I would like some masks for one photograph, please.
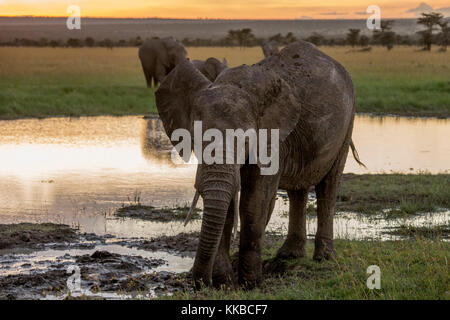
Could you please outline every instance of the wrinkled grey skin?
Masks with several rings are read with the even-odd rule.
[[[265,58],[266,58],[276,54],[279,52],[279,47],[277,42],[273,41],[268,41],[270,42],[264,42],[261,46]]]
[[[163,79],[177,64],[186,59],[187,53],[184,47],[172,37],[168,37],[164,38],[154,38],[146,40],[141,46],[138,53],[146,79],[147,87],[152,87],[152,81],[156,87]]]
[[[204,209],[201,233],[193,270],[193,277],[197,284],[235,285],[229,254],[230,239],[234,217],[234,204],[236,191],[240,189],[240,234],[238,276],[239,284],[250,288],[262,284],[262,271],[261,250],[266,225],[270,218],[274,206],[276,193],[279,188],[287,190],[290,202],[288,236],[278,252],[278,258],[301,257],[305,255],[306,233],[306,209],[308,189],[314,185],[317,196],[317,209],[318,225],[315,241],[314,260],[331,259],[337,255],[333,247],[333,220],[337,190],[350,144],[354,118],[354,93],[352,80],[346,70],[337,62],[307,42],[300,41],[289,45],[278,54],[270,57],[252,66],[242,66],[225,70],[213,83],[206,78],[188,61],[181,63],[165,78],[156,94],[156,104],[168,136],[176,129],[185,128],[193,134],[193,122],[200,119],[203,123],[203,132],[210,128],[218,128],[225,136],[225,129],[280,129],[280,169],[276,175],[261,175],[259,166],[255,164],[234,165],[228,164],[198,165],[195,186],[203,199]]]
[[[208,80],[213,81],[214,81],[221,72],[228,68],[227,62],[225,58],[221,63],[218,59],[211,57],[210,59],[209,57],[206,61],[198,60],[193,60],[192,63]]]

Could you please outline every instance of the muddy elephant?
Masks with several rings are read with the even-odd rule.
[[[226,61],[225,57],[221,63],[217,58],[211,57],[204,61],[200,60],[193,60],[192,63],[208,80],[213,81],[214,81],[221,72],[228,68],[227,59]]]
[[[277,42],[273,41],[267,41],[269,42],[264,42],[261,46],[265,58],[266,58],[276,54],[279,52],[279,46]]]
[[[186,58],[187,53],[182,44],[172,37],[159,38],[155,37],[147,40],[140,47],[138,53],[144,73],[146,79],[147,87],[151,88],[153,79],[153,82],[156,87],[170,71],[172,71],[175,66]]]
[[[200,123],[203,132],[208,129],[214,129],[226,136],[226,129],[241,129],[246,132],[251,129],[259,132],[263,129],[278,131],[278,139],[269,141],[266,146],[279,161],[279,170],[272,174],[262,174],[265,167],[259,160],[251,163],[249,142],[245,147],[245,163],[203,163],[198,165],[195,181],[196,194],[193,206],[200,195],[203,199],[204,209],[199,243],[192,272],[196,285],[240,285],[251,288],[263,282],[261,253],[265,228],[273,210],[278,188],[287,190],[290,202],[288,235],[284,243],[276,255],[281,258],[304,257],[307,239],[306,228],[306,210],[308,190],[314,185],[316,193],[318,225],[315,241],[314,260],[331,259],[336,256],[333,244],[333,218],[338,187],[351,140],[354,119],[355,103],[353,84],[350,76],[341,65],[309,43],[299,41],[285,47],[280,53],[251,66],[244,65],[226,70],[212,83],[187,60],[177,66],[164,80],[156,93],[156,104],[165,129],[170,138],[176,129],[184,129],[195,137],[194,127]],[[238,279],[234,279],[229,253],[233,225],[237,223],[237,216],[240,220],[238,267]],[[203,142],[200,152],[206,148],[208,142]]]

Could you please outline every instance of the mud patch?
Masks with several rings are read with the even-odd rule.
[[[184,257],[185,256],[194,257],[196,252],[199,240],[200,232],[194,232],[192,233],[182,233],[172,236],[162,236],[148,240],[136,240],[132,241],[126,240],[119,242],[119,244],[132,248],[136,248],[141,250],[152,251],[164,251]]]
[[[66,225],[22,223],[24,224],[0,225],[0,242],[2,246],[0,252],[0,299],[55,299],[76,298],[127,299],[136,297],[151,298],[181,290],[191,290],[190,277],[187,271],[191,268],[198,240],[198,234],[181,234],[174,237],[165,236],[150,240],[134,239],[118,239],[110,235],[98,236],[94,234],[80,233]],[[71,279],[79,279],[80,289],[73,290],[67,282]],[[171,254],[168,252],[183,252],[182,257]]]
[[[31,251],[53,249],[86,248],[86,249],[95,247],[96,244],[105,243],[107,239],[114,237],[110,235],[98,236],[91,233],[81,233],[67,225],[62,224],[44,223],[40,224],[28,223],[21,223],[17,224],[0,224],[0,255],[13,252],[18,250],[25,251]]]
[[[148,220],[164,222],[168,222],[176,220],[184,220],[188,213],[190,208],[186,206],[182,207],[167,208],[156,208],[152,206],[148,206],[139,204],[135,204],[137,205],[124,206],[120,208],[115,212],[115,216],[120,217],[134,218],[137,219]],[[201,210],[196,208],[195,208],[191,219],[199,219]]]
[[[65,242],[70,242],[76,240],[78,236],[75,230],[66,225],[47,223],[40,224],[24,223],[18,224],[0,224],[0,250],[7,249],[12,249],[20,247],[25,247],[31,249],[37,249],[40,245],[48,243]]]
[[[101,250],[90,254],[75,256],[67,254],[48,266],[42,271],[35,269],[26,274],[14,274],[0,277],[0,299],[41,299],[45,298],[62,299],[75,296],[82,297],[118,298],[120,297],[131,298],[136,296],[151,297],[176,291],[190,289],[189,275],[162,271],[158,272],[153,271],[158,267],[165,265],[167,261],[160,259],[144,258],[140,256],[134,256],[122,255]],[[80,279],[80,290],[72,291],[69,295],[69,282],[77,278]]]

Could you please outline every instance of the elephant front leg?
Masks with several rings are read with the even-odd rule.
[[[243,176],[242,181],[240,211],[241,225],[240,236],[239,259],[239,284],[247,288],[252,288],[261,284],[263,280],[261,252],[263,243],[265,229],[272,201],[278,188],[279,176],[261,176],[257,166],[246,167],[246,172]]]
[[[308,194],[308,189],[301,189],[299,190],[288,190],[289,202],[289,219],[288,234],[284,243],[277,253],[277,258],[295,258],[304,257],[306,254],[305,247],[307,239],[306,230],[306,209]]]
[[[221,240],[219,246],[218,251],[215,258],[212,277],[213,285],[217,288],[224,287],[233,287],[237,284],[234,278],[233,271],[229,255],[232,231],[234,220],[234,206],[232,201],[229,207]],[[236,199],[232,200],[236,202]]]
[[[337,159],[329,172],[315,188],[316,189],[317,203],[317,216],[318,224],[315,239],[315,247],[313,259],[319,261],[323,259],[333,259],[337,257],[337,253],[334,249],[333,236],[333,220],[338,189],[347,156],[349,146],[347,142],[343,147]]]

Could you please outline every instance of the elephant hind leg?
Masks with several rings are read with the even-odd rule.
[[[142,64],[143,71],[145,76],[147,87],[147,88],[151,88],[152,84],[152,77],[150,71]]]
[[[229,254],[233,224],[234,222],[234,209],[233,200],[230,205],[228,211],[223,232],[219,246],[218,251],[215,258],[212,277],[213,284],[216,288],[225,287],[236,287],[236,282],[234,278],[233,271]]]
[[[289,202],[289,217],[288,234],[284,243],[277,253],[277,258],[283,258],[281,259],[305,257],[306,253],[305,248],[307,239],[306,230],[306,210],[308,194],[308,189],[302,189],[298,190],[288,190]]]
[[[325,259],[332,259],[337,257],[337,253],[334,249],[333,240],[333,220],[338,189],[348,153],[349,145],[349,140],[342,147],[336,160],[331,169],[318,185],[315,186],[317,201],[317,216],[318,224],[315,239],[315,248],[313,258],[314,260],[319,261]]]

